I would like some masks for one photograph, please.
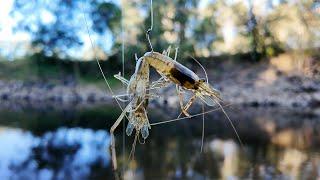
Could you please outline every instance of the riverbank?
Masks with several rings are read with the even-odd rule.
[[[218,59],[208,59],[201,61],[207,72],[210,84],[217,89],[220,90],[225,103],[229,103],[235,105],[254,107],[274,107],[299,108],[320,108],[320,65],[316,58],[297,56],[293,56],[290,54],[284,54],[269,60],[265,60],[258,62],[251,62],[238,60]],[[169,105],[175,106],[178,102],[178,98],[176,95],[175,88],[168,91],[164,91],[166,99]],[[202,78],[206,77],[202,69],[196,64],[187,66],[190,67]]]
[[[298,60],[288,55],[284,54],[270,60],[253,63],[251,62],[239,62],[228,60],[211,60],[203,61],[208,73],[209,81],[213,86],[221,91],[225,103],[230,103],[236,105],[240,105],[256,107],[263,106],[276,106],[298,108],[320,108],[320,81],[319,74],[320,70],[319,66],[314,59],[308,59],[298,58]],[[76,105],[80,104],[85,105],[95,104],[99,103],[108,104],[112,103],[112,98],[106,87],[102,88],[92,84],[79,84],[74,81],[55,81],[55,83],[47,81],[36,82],[38,81],[14,80],[0,80],[0,99],[2,105],[19,104],[30,104],[34,106],[42,106],[47,104],[51,105],[64,106]],[[174,86],[169,87],[161,90],[161,98],[155,99],[159,105],[166,104],[172,107],[177,107],[178,101]],[[201,69],[197,65],[185,64],[195,71],[201,77],[205,77]],[[117,92],[117,86],[114,86],[114,91],[120,95],[123,90]]]
[[[59,107],[64,106],[85,105],[105,103],[112,103],[112,98],[108,95],[106,90],[101,89],[92,85],[76,85],[72,83],[62,83],[28,82],[11,80],[9,81],[0,81],[0,93],[1,107],[12,106],[32,106],[36,108],[40,108],[47,105],[51,105]]]

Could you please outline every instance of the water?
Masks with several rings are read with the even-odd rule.
[[[218,178],[231,179],[256,178],[269,179],[313,179],[320,178],[320,119],[316,111],[274,108],[258,108],[234,107],[227,110],[237,129],[244,144],[241,146],[228,122],[220,112],[213,112],[205,116],[205,136],[203,153],[200,153],[202,124],[201,117],[161,125],[153,126],[145,144],[138,144],[133,161],[128,159],[134,137],[126,137],[126,145],[125,154],[123,154],[121,126],[117,132],[117,147],[118,159],[120,167],[127,166],[123,174],[126,179],[149,179],[153,178],[168,179],[214,179]],[[0,111],[0,179],[36,179],[109,179],[113,178],[108,149],[110,138],[108,130],[120,112],[111,105],[92,107],[53,107],[33,108],[29,106],[19,107],[2,107]],[[149,118],[154,122],[174,118],[179,112],[172,113],[172,109],[154,108],[149,111]],[[193,109],[194,113],[201,109]]]

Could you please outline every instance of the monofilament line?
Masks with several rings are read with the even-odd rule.
[[[124,60],[124,25],[123,14],[124,10],[123,7],[124,7],[122,3],[121,5],[121,49],[122,69],[122,76],[125,77]],[[125,121],[123,121],[122,124],[122,143],[123,153],[123,157],[125,157],[125,152],[126,154],[125,147],[125,138],[126,134],[125,132],[126,128],[125,125]],[[125,162],[126,158],[123,158],[124,164],[123,167],[123,172],[125,172],[125,167],[124,165],[126,164]],[[123,86],[124,92],[126,89],[124,83]]]
[[[89,36],[90,43],[93,50],[94,56],[97,63],[100,71],[107,86],[109,90],[112,95],[113,97],[114,95],[114,93],[104,73],[99,61],[97,57],[96,52],[94,48],[94,45],[92,40],[91,35],[87,21],[85,14],[85,10],[83,6],[81,4],[83,14],[86,27],[87,32]],[[115,99],[121,110],[123,111],[123,109],[117,99]]]
[[[219,108],[216,108],[209,110],[205,112],[192,115],[191,115],[187,117],[178,118],[164,121],[152,123],[149,125],[153,126],[157,125],[164,124],[168,123],[182,120],[187,119],[191,119],[192,117],[196,117],[204,114],[208,114],[208,113],[216,111],[220,109],[221,107],[217,107]],[[223,107],[225,107],[232,106],[230,105],[232,104],[228,104],[224,106]]]
[[[150,38],[150,33],[152,32],[153,28],[153,6],[152,2],[154,1],[150,0],[150,14],[151,18],[150,16],[151,20],[151,24],[149,29],[147,30],[146,35],[148,42],[152,52],[153,52],[153,49]]]
[[[83,6],[82,5],[81,3],[81,7],[84,19],[87,32],[88,33],[91,46],[92,49],[94,54],[95,59],[98,65],[100,71],[107,86],[112,96],[113,97],[114,97],[114,93],[104,73],[97,57],[96,52],[94,48],[94,45],[92,40],[91,35],[87,21],[85,14],[85,10]],[[123,109],[120,103],[117,98],[114,98],[117,104],[121,110],[122,112],[123,110]],[[126,114],[125,113],[125,117],[128,118]]]
[[[204,152],[203,151],[204,138],[205,124],[204,126],[205,121],[205,117],[203,113],[202,115],[202,133],[201,142],[200,153]],[[204,103],[202,103],[202,112],[204,112]]]

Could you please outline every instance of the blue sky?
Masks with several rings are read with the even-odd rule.
[[[25,45],[29,44],[31,39],[30,34],[23,32],[13,32],[13,28],[17,22],[14,18],[10,16],[10,12],[12,9],[14,0],[0,0],[0,54],[10,59],[8,60],[13,59],[12,54],[15,54],[15,56],[23,55],[27,52]],[[85,44],[79,49],[70,49],[68,53],[72,56],[77,58],[82,57],[84,53],[92,48],[90,42],[89,37],[86,30],[85,24],[83,19],[83,30],[81,33],[81,39]],[[105,42],[104,47],[108,52],[111,48],[112,44],[112,38],[110,33],[107,33],[99,37],[92,32],[91,31],[93,41],[97,41],[97,38],[102,38]],[[41,16],[43,21],[48,21],[48,22],[52,21],[54,17],[48,12],[43,11]],[[25,47],[17,51],[17,44],[24,44],[20,47]],[[116,4],[120,4],[118,2],[114,1]],[[90,27],[90,20],[89,22],[88,22]]]
[[[17,54],[17,49],[20,49],[15,46],[18,43],[23,43],[27,44],[31,39],[28,33],[21,32],[13,33],[12,27],[16,25],[16,20],[10,16],[10,12],[12,8],[14,0],[0,0],[0,54],[9,57],[7,56],[14,53]],[[70,55],[76,57],[81,57],[92,48],[90,42],[86,29],[85,24],[83,19],[83,30],[84,31],[80,32],[81,39],[85,44],[80,48],[74,49],[70,49],[69,52]],[[105,50],[110,51],[112,44],[112,37],[110,33],[106,33],[102,36],[98,36],[91,32],[93,41],[96,41],[97,39],[102,40],[103,44]],[[226,36],[230,36],[229,39],[236,35],[233,33],[235,32],[234,27],[230,26],[231,27],[227,26],[223,28],[224,33]],[[54,18],[48,11],[47,13],[45,11],[41,14],[42,20],[46,21],[50,21]],[[199,8],[205,7],[214,0],[200,0],[199,4]],[[239,1],[243,1],[247,6],[249,1],[247,0],[227,0],[227,3],[231,4]],[[110,0],[118,5],[120,1],[114,0]],[[275,4],[279,3],[279,0],[273,0],[272,3]],[[19,52],[21,55],[24,53],[21,47]],[[266,0],[255,0],[258,1],[262,2]],[[89,25],[90,27],[90,21],[88,21]]]
[[[29,37],[27,33],[18,33],[14,34],[12,31],[12,27],[16,24],[16,22],[9,14],[12,8],[13,2],[13,0],[0,0],[0,43],[6,42],[19,41],[29,40]]]
[[[9,14],[12,9],[13,4],[14,0],[0,0],[0,43],[6,42],[19,41],[25,41],[30,40],[30,36],[26,33],[18,32],[20,33],[13,33],[12,28],[16,23],[16,22]],[[207,5],[210,0],[201,0],[199,6],[202,7],[208,6]],[[51,15],[47,13],[43,13],[43,19],[50,21],[50,19],[52,19]],[[119,4],[119,2],[117,1],[113,1],[117,4]]]

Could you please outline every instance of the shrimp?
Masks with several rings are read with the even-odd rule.
[[[149,134],[149,128],[151,128],[149,122],[146,109],[148,105],[148,100],[147,93],[149,85],[149,65],[141,58],[137,60],[136,68],[134,73],[131,77],[129,81],[127,80],[119,74],[114,76],[122,82],[127,85],[127,94],[129,97],[129,101],[130,101],[116,121],[113,125],[110,130],[111,138],[111,144],[110,144],[112,159],[113,167],[116,172],[117,168],[117,164],[115,146],[115,141],[114,132],[117,127],[126,115],[128,112],[128,118],[129,122],[126,129],[126,133],[129,137],[135,128],[136,132],[136,136],[134,144],[135,146],[136,139],[139,135],[140,131],[143,138],[146,139]]]
[[[174,59],[169,57],[170,51],[170,46],[167,52],[161,53],[156,52],[152,51],[144,54],[144,60],[160,74],[163,78],[163,84],[167,84],[166,80],[172,82],[176,85],[177,93],[178,91],[179,100],[182,112],[184,114],[188,117],[191,117],[187,111],[196,99],[197,97],[209,106],[214,106],[217,104],[221,109],[230,123],[241,145],[242,145],[241,139],[237,132],[237,131],[228,115],[221,104],[222,100],[220,92],[216,89],[211,86],[208,82],[208,80],[200,78],[200,77],[188,68],[176,61],[177,55],[177,48]],[[189,91],[193,92],[193,95],[187,103],[186,105],[183,105],[183,94],[180,89],[190,90]]]
[[[162,76],[166,78],[163,79],[169,80],[175,84],[176,84],[178,93],[180,99],[180,103],[182,111],[186,116],[190,116],[187,110],[192,104],[195,100],[197,96],[205,103],[209,106],[213,106],[222,100],[221,96],[219,91],[212,87],[205,79],[201,79],[198,75],[183,65],[176,61],[176,57],[173,59],[164,54],[166,53],[161,54],[157,52],[148,52],[144,54],[144,58],[148,63],[152,67]],[[192,91],[194,94],[189,101],[184,107],[182,103],[183,95],[180,88]]]
[[[117,168],[117,164],[115,146],[115,142],[114,131],[118,126],[125,116],[128,118],[128,124],[126,128],[126,133],[129,137],[135,128],[136,131],[135,138],[130,155],[134,153],[136,142],[140,132],[144,141],[149,135],[149,129],[151,129],[147,114],[147,107],[150,98],[158,97],[154,94],[149,92],[150,89],[157,89],[163,86],[159,83],[163,81],[161,78],[153,83],[149,84],[149,64],[144,60],[144,56],[138,59],[136,55],[136,62],[137,60],[135,71],[129,80],[126,79],[119,74],[114,75],[114,77],[121,81],[123,84],[127,85],[127,94],[123,95],[113,96],[122,101],[129,101],[128,105],[125,108],[111,128],[110,130],[111,138],[111,142],[110,146],[112,159],[113,167],[116,172]],[[130,100],[124,100],[119,97],[128,96]],[[125,115],[128,113],[128,116]]]

